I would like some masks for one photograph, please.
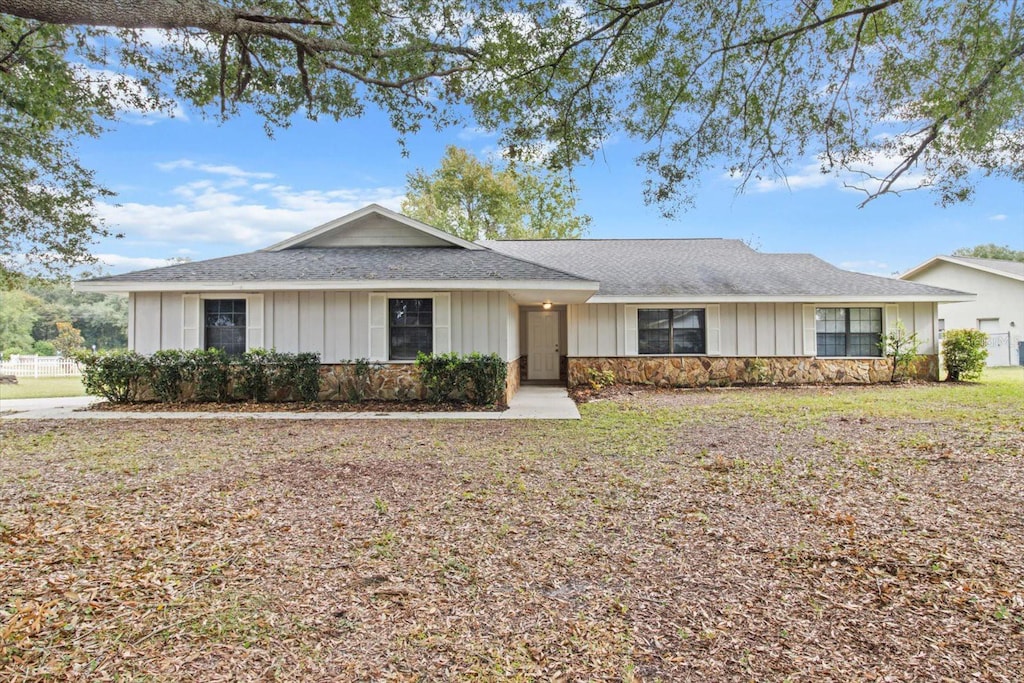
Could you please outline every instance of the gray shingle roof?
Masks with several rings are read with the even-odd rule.
[[[323,280],[351,281],[358,280],[536,280],[573,282],[579,279],[565,272],[522,260],[496,251],[452,248],[379,247],[363,248],[297,248],[274,252],[261,251],[98,278],[86,282],[134,283],[151,282],[239,282]]]
[[[707,297],[728,296],[756,297],[761,296],[850,297],[956,295],[954,291],[900,280],[844,271],[810,254],[761,254],[735,239],[655,239],[645,240],[589,239],[581,240],[486,241],[479,243],[509,255],[600,282],[599,296]]]
[[[969,257],[947,256],[948,260],[974,265],[1009,274],[1018,277],[1024,276],[1024,262],[996,259],[975,258]]]

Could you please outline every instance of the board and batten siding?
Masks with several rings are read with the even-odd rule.
[[[236,293],[205,293],[201,295],[176,293],[134,293],[129,296],[129,347],[146,355],[162,349],[198,348],[202,339],[202,298],[246,298],[249,347],[273,348],[282,352],[317,352],[324,364],[359,358],[387,361],[386,339],[379,339],[371,350],[371,309],[377,323],[386,325],[386,301],[389,296],[435,297],[435,347],[437,351],[497,353],[505,360],[513,360],[519,356],[518,306],[505,292],[410,292],[404,293],[332,291],[286,291],[255,294]]]
[[[937,354],[935,325],[937,304],[930,302],[891,304],[862,304],[852,302],[848,304],[752,303],[692,304],[645,304],[641,306],[622,304],[580,304],[567,306],[568,332],[568,356],[574,357],[636,356],[636,320],[626,316],[635,316],[638,308],[696,307],[706,309],[708,355],[747,357],[794,356],[813,355],[814,335],[813,308],[818,307],[882,307],[885,330],[891,330],[897,317],[911,333],[917,332],[920,342],[919,353]]]

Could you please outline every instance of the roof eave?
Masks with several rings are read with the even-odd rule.
[[[932,294],[928,295],[815,295],[811,294],[793,295],[686,295],[639,296],[635,295],[595,295],[589,299],[587,303],[614,303],[637,304],[668,303],[898,303],[927,302],[950,303],[976,300],[976,295],[967,293],[951,293],[947,295]]]
[[[948,263],[1000,276],[1019,281],[1024,281],[1024,276],[1019,275],[969,262],[964,261],[954,257],[939,255],[907,271],[898,277],[902,280],[910,280],[910,278],[930,268],[938,262]]]
[[[74,290],[82,292],[107,293],[162,292],[245,292],[321,290],[343,291],[398,291],[421,290],[438,291],[495,290],[596,292],[599,286],[598,282],[583,280],[518,280],[496,279],[456,280],[443,279],[395,280],[362,279],[358,280],[302,280],[250,281],[246,280],[220,281],[215,280],[170,282],[166,281],[153,282],[89,280],[74,282]]]

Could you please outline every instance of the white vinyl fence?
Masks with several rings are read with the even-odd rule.
[[[27,378],[79,376],[81,372],[79,366],[73,359],[56,356],[44,356],[12,355],[9,361],[0,361],[0,375],[12,375]]]

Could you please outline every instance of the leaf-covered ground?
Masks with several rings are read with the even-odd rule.
[[[4,421],[0,429],[0,679],[295,680],[1022,680],[1024,660],[1024,382],[995,385],[624,393],[581,406],[581,422],[262,421]]]

